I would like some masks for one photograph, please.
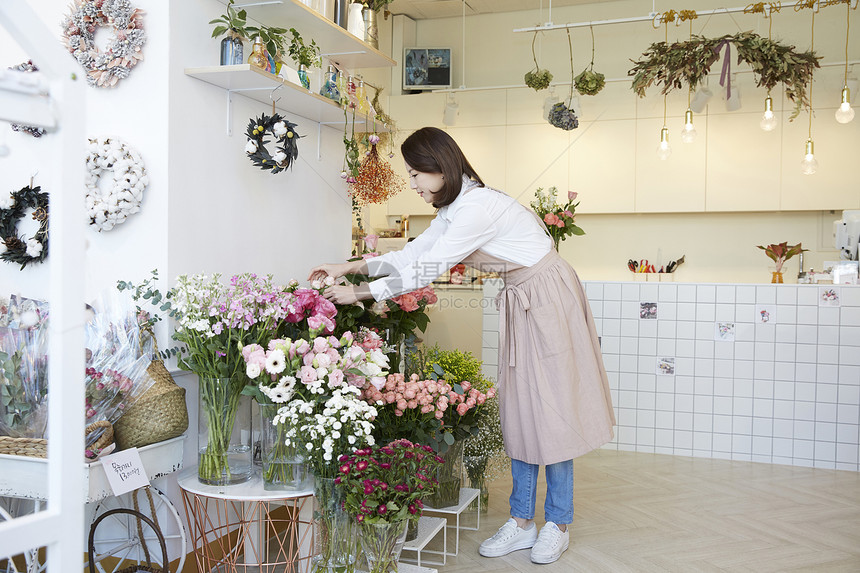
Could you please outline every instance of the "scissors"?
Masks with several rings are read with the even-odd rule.
[[[646,258],[646,260],[641,260],[639,264],[639,270],[636,272],[645,273],[649,272],[649,262]]]
[[[631,259],[629,259],[627,265],[630,271],[633,272],[637,272],[638,263],[635,261]]]

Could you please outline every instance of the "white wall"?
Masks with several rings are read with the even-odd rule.
[[[860,139],[860,121],[840,126],[834,118],[842,84],[843,68],[824,67],[816,71],[813,92],[815,115],[813,131],[820,168],[813,177],[799,174],[807,131],[807,113],[789,123],[791,105],[778,87],[772,94],[784,120],[776,131],[767,134],[758,127],[766,91],[755,87],[749,66],[734,64],[744,107],[728,113],[718,92],[705,112],[694,117],[699,139],[687,147],[678,137],[688,99],[682,89],[667,98],[673,156],[663,163],[655,155],[662,120],[663,98],[655,86],[641,99],[632,92],[627,72],[651,42],[663,41],[665,31],[646,22],[595,27],[595,69],[611,80],[598,96],[581,96],[583,112],[579,129],[567,133],[551,126],[540,116],[546,91],[536,93],[528,87],[457,92],[460,113],[455,126],[445,127],[441,123],[446,95],[441,93],[391,97],[391,113],[401,128],[400,140],[419,127],[431,125],[446,129],[460,144],[484,180],[529,204],[538,185],[580,192],[579,223],[589,234],[564,242],[561,251],[586,279],[625,280],[627,258],[654,259],[661,248],[665,260],[688,255],[678,280],[715,282],[766,281],[769,261],[754,245],[786,241],[808,247],[805,264],[816,268],[837,255],[821,222],[840,218],[840,209],[860,208],[860,193],[852,153]],[[462,82],[469,88],[522,85],[524,73],[534,66],[531,57],[531,35],[511,31],[547,21],[548,14],[534,11],[466,17],[466,64],[463,78],[460,18],[417,21],[416,46],[451,46],[455,86]],[[845,6],[825,8],[816,16],[815,50],[824,63],[845,61]],[[645,15],[650,7],[634,2],[608,2],[552,9],[555,24]],[[693,33],[713,37],[750,29],[767,36],[767,21],[759,16],[719,14],[694,20]],[[540,66],[553,72],[555,82],[569,82],[568,45],[564,30],[542,33],[537,42]],[[810,14],[784,10],[774,17],[773,37],[802,51],[810,48]],[[374,228],[392,227],[392,216],[408,213],[431,215],[433,210],[409,191],[368,212]],[[571,29],[576,74],[588,64],[592,53],[589,28]],[[848,60],[860,61],[860,32],[852,28]],[[690,27],[670,25],[669,41],[687,39]],[[702,0],[685,7],[704,11],[719,6]],[[721,60],[712,67],[711,85],[716,88]],[[399,155],[392,164],[404,174]],[[560,86],[555,91],[564,98],[568,86]]]

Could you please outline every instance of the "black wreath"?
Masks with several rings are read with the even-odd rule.
[[[22,271],[28,263],[42,262],[46,259],[48,252],[48,229],[49,207],[48,193],[40,192],[40,186],[34,188],[25,187],[19,191],[12,192],[13,206],[7,209],[0,209],[0,238],[7,248],[0,256],[0,259],[19,264]],[[32,218],[40,222],[40,227],[33,237],[41,243],[42,249],[39,255],[34,257],[27,254],[26,242],[23,237],[19,237],[17,231],[17,224],[29,207],[34,210]]]
[[[273,175],[289,168],[298,156],[298,150],[297,141],[301,136],[294,131],[298,124],[290,122],[278,114],[268,116],[264,114],[254,120],[250,120],[246,132],[247,140],[256,142],[256,151],[252,153],[247,153],[253,164],[264,170],[270,170]],[[277,163],[265,146],[270,142],[266,137],[267,133],[272,135],[276,141],[275,152],[282,151],[286,156],[284,160]],[[279,137],[274,132],[275,125],[282,122],[286,125],[286,133]]]

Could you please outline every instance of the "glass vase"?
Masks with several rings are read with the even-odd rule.
[[[321,95],[335,102],[340,102],[341,96],[336,84],[337,78],[336,72],[333,66],[329,64],[328,69],[325,75],[325,80],[320,90],[320,95]]]
[[[245,63],[243,61],[243,47],[242,40],[237,37],[225,37],[221,42],[220,61],[220,65],[232,65]]]
[[[298,74],[301,84],[305,89],[310,90],[310,81],[308,73],[308,68],[305,64],[300,65],[298,70]]]
[[[363,553],[367,561],[369,573],[389,573],[398,571],[398,563],[406,535],[407,520],[402,520],[389,523],[360,523],[359,528],[359,536]]]
[[[198,478],[201,483],[212,485],[230,485],[247,481],[253,474],[251,439],[251,406],[249,397],[240,395],[245,382],[240,379],[199,377],[198,409]]]
[[[281,405],[270,402],[259,403],[261,431],[260,432],[261,467],[264,489],[275,491],[301,491],[310,489],[312,483],[309,467],[301,451],[293,444],[287,446],[285,436],[290,427],[285,424],[274,425],[273,421]]]
[[[333,478],[324,478],[314,477],[314,553],[313,562],[315,571],[351,571],[357,558],[358,550],[357,532],[354,521],[343,508],[344,496],[343,490],[336,485]]]
[[[437,485],[435,492],[424,500],[425,504],[433,508],[443,508],[456,505],[459,501],[463,469],[463,462],[464,440],[457,440],[443,453],[438,454],[444,459],[444,463],[439,466],[436,473]]]
[[[484,455],[476,456],[464,456],[464,474],[469,483],[470,488],[479,490],[480,506],[480,510],[483,515],[487,513],[489,493],[488,484],[485,476],[489,460],[488,456]],[[470,505],[468,509],[472,510],[477,509],[478,500],[474,500]]]

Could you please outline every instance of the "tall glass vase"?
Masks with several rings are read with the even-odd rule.
[[[199,377],[198,415],[198,477],[200,482],[211,485],[228,485],[240,483],[250,479],[253,472],[251,440],[251,409],[250,398],[240,394],[245,382],[240,379]]]
[[[361,546],[369,568],[369,573],[389,573],[398,571],[398,562],[406,535],[406,519],[389,523],[360,523],[359,528],[359,535]]]
[[[324,478],[314,477],[314,554],[313,563],[315,572],[352,571],[358,554],[357,534],[354,521],[343,508],[344,496],[343,491],[336,486],[333,478]]]
[[[459,501],[463,469],[464,440],[457,440],[444,452],[439,454],[445,461],[438,467],[436,477],[438,484],[435,492],[424,500],[425,504],[433,508],[443,508],[456,505]]]
[[[479,489],[480,509],[482,514],[486,514],[488,509],[489,492],[488,485],[486,478],[486,472],[489,460],[489,457],[485,455],[473,456],[464,456],[464,473],[469,482],[469,487],[475,489]],[[477,509],[478,499],[470,504],[469,509]]]
[[[307,462],[301,451],[294,444],[286,445],[286,433],[290,427],[284,424],[275,425],[273,421],[281,405],[270,402],[259,402],[261,428],[260,433],[262,472],[264,490],[296,491],[305,490],[311,488],[311,476]]]

